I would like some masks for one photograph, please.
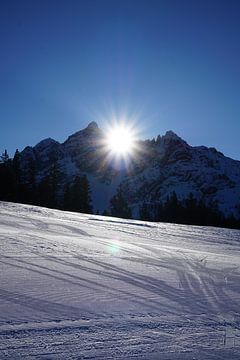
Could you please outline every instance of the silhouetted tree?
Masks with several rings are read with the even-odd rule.
[[[39,197],[37,193],[38,191],[36,181],[36,162],[33,158],[29,158],[26,163],[24,169],[25,170],[20,170],[20,188],[19,201],[30,204],[32,204],[41,205],[38,201]],[[41,204],[43,206],[45,206],[42,201]]]
[[[7,151],[5,148],[5,150],[0,157],[1,162],[3,163],[7,163],[9,160],[9,156]]]
[[[148,205],[147,203],[143,203],[143,204],[144,205],[140,206],[139,211],[139,215],[140,219],[146,221],[150,221],[154,219],[155,221],[155,217],[151,216],[151,210]]]
[[[110,204],[111,215],[114,216],[118,217],[127,218],[129,219],[132,218],[132,214],[127,202],[125,198],[124,198],[122,186],[120,185],[117,190],[117,192],[115,196],[111,199]]]
[[[13,169],[15,174],[16,180],[19,184],[20,182],[21,175],[20,160],[20,153],[17,148],[16,150],[12,161],[12,163]]]
[[[238,220],[232,215],[226,218],[218,209],[217,203],[211,203],[206,206],[202,200],[197,200],[191,192],[188,197],[184,200],[179,200],[175,192],[173,192],[170,196],[169,195],[164,203],[160,203],[154,202],[150,204],[143,204],[140,208],[139,214],[142,220],[171,222],[184,224],[197,225],[218,226],[236,228],[240,228],[240,220]]]
[[[66,185],[64,193],[64,209],[67,210],[80,212],[87,213],[92,213],[91,196],[91,192],[89,182],[86,175],[82,175],[84,176],[76,176],[72,185],[71,186],[67,185]]]
[[[21,201],[21,175],[20,158],[20,154],[17,148],[12,161],[12,167],[14,175],[15,187],[15,200],[16,202]]]
[[[69,184],[66,184],[64,188],[64,189],[63,206],[64,210],[70,210],[72,209],[72,205],[73,199],[71,188]]]
[[[59,191],[61,183],[62,178],[62,174],[60,170],[59,164],[55,161],[49,170],[49,173],[44,177],[38,185],[37,190],[37,202],[39,205],[54,208],[60,208],[60,202]]]
[[[16,182],[15,175],[13,170],[12,161],[9,157],[6,149],[2,155],[1,154],[0,173],[0,200],[9,201],[15,201],[16,197]]]

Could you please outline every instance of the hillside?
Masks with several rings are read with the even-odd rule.
[[[240,231],[234,230],[160,223],[152,223],[68,212],[12,203],[0,202],[0,248],[1,278],[0,301],[0,359],[156,359],[171,360],[240,359]]]
[[[240,228],[240,162],[226,157],[216,149],[203,146],[191,146],[172,131],[151,140],[136,141],[136,149],[126,167],[120,166],[114,160],[109,158],[109,154],[104,145],[104,133],[94,121],[85,128],[68,137],[62,144],[50,138],[43,140],[34,147],[27,146],[22,152],[17,152],[13,160],[8,160],[0,164],[0,200],[11,201],[67,210],[76,210],[72,201],[66,201],[68,191],[79,177],[86,177],[90,187],[93,213],[102,213],[106,210],[115,216],[111,209],[111,201],[121,186],[125,200],[131,211],[132,217],[136,219],[203,225],[216,225]],[[163,208],[168,202],[173,194],[176,194],[180,207],[178,215],[174,216],[172,211],[170,217]],[[188,206],[193,198],[196,206]],[[92,212],[81,208],[79,212]],[[125,217],[120,212],[116,216]],[[194,213],[194,220],[190,217]]]

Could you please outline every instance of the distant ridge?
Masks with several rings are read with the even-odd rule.
[[[22,152],[18,154],[19,170],[21,174],[21,184],[31,192],[33,187],[37,188],[44,180],[48,178],[54,169],[58,171],[58,179],[56,185],[57,203],[56,207],[63,208],[65,186],[71,186],[76,176],[86,176],[90,184],[93,211],[102,213],[104,211],[109,212],[111,208],[111,200],[117,193],[120,185],[123,197],[131,210],[132,217],[140,219],[143,206],[147,207],[148,212],[153,212],[156,207],[167,203],[171,197],[176,195],[178,204],[186,205],[189,198],[193,199],[204,206],[218,212],[222,217],[240,219],[240,162],[226,157],[214,148],[202,146],[191,146],[184,140],[172,131],[167,131],[165,135],[159,136],[151,140],[138,141],[139,150],[131,160],[126,168],[117,168],[114,163],[108,160],[107,154],[102,145],[103,132],[98,126],[94,121],[89,123],[87,127],[71,135],[62,144],[50,138],[42,140],[34,147],[27,146]],[[17,201],[38,203],[30,196],[27,200],[18,197]],[[2,193],[1,200],[15,200],[11,195],[7,198]]]

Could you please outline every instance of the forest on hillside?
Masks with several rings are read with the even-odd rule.
[[[71,183],[65,183],[63,192],[59,190],[63,180],[62,174],[57,162],[54,162],[49,170],[48,174],[40,179],[37,179],[35,165],[34,161],[29,161],[27,174],[21,170],[20,161],[20,154],[17,149],[12,160],[9,156],[6,150],[0,157],[0,200],[14,202],[36,205],[51,208],[84,213],[93,213],[90,185],[86,174],[76,176]],[[206,206],[203,202],[193,197],[192,193],[185,199],[180,201],[174,191],[169,197],[168,195],[164,203],[157,201],[149,203],[145,202],[139,205],[138,212],[138,218],[145,221],[166,222],[183,224],[225,227],[240,229],[240,221],[233,216],[225,217],[218,209],[217,203]],[[108,209],[105,209],[101,215],[119,217],[129,219],[133,218],[133,212],[131,207],[120,183],[115,194],[110,201]]]

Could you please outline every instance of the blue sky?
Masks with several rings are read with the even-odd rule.
[[[97,121],[100,127],[110,120],[113,113],[120,117],[124,114],[130,118],[134,118],[141,129],[141,138],[151,138],[172,129],[192,145],[214,146],[228,156],[240,160],[240,65],[240,2],[236,0],[204,0],[200,1],[160,0],[75,0],[54,0],[16,1],[8,0],[0,2],[0,115],[1,122],[0,141],[0,152],[7,148],[11,156],[17,147],[21,150],[27,145],[34,145],[43,138],[51,137],[61,142],[74,132],[79,130],[92,121]]]

